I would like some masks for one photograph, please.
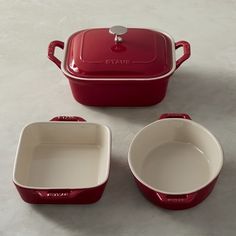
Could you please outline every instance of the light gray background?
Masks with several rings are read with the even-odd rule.
[[[78,0],[64,1],[53,0],[9,1],[0,0],[0,99],[1,103],[0,118],[0,235],[32,235],[82,235],[115,235],[119,236],[132,235],[190,236],[236,235],[236,163],[235,153],[236,141],[236,33],[235,29],[236,17],[236,1],[206,0],[166,0],[140,1],[136,0],[120,1],[103,0],[85,1]],[[170,82],[166,99],[159,105],[142,108],[94,108],[81,105],[72,98],[68,82],[56,66],[47,59],[47,47],[50,41],[57,39],[64,41],[70,34],[80,29],[94,27],[108,27],[118,24],[137,27],[158,28],[170,33],[177,40],[188,40],[192,47],[192,56],[174,75]],[[38,206],[31,206],[22,201],[12,183],[12,169],[17,144],[22,127],[30,122],[47,121],[56,115],[79,115],[90,121],[109,125],[113,135],[113,145],[110,178],[102,199],[96,204],[87,206],[50,205]],[[127,155],[129,144],[136,133],[143,127],[158,118],[163,112],[185,112],[190,114],[194,120],[206,126],[218,137],[224,148],[225,160],[221,176],[211,196],[200,205],[192,209],[177,212],[160,209],[145,200],[136,187],[127,165]]]

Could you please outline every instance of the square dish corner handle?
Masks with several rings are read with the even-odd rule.
[[[68,122],[70,121],[75,122],[73,121],[84,122],[86,121],[84,118],[76,116],[58,116],[53,118],[49,121],[68,121]]]

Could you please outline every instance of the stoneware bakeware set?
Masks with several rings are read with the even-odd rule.
[[[120,26],[114,26],[110,28],[99,28],[82,30],[71,35],[65,43],[61,41],[54,41],[49,44],[48,51],[48,57],[62,72],[68,79],[74,98],[81,104],[93,106],[146,106],[160,103],[165,96],[170,77],[181,64],[190,57],[190,46],[188,42],[184,41],[175,42],[169,34],[159,31],[140,28],[127,28]],[[32,123],[24,127],[21,133],[16,155],[13,174],[13,181],[20,195],[24,201],[34,204],[89,204],[98,201],[102,195],[109,177],[111,149],[111,131],[107,126],[86,121],[82,117],[72,116],[58,116],[47,122],[40,122]],[[165,113],[158,120],[146,126],[137,133],[130,145],[128,156],[128,163],[138,187],[145,197],[158,206],[174,210],[190,208],[203,201],[212,191],[219,175],[223,164],[223,152],[221,146],[213,134],[204,127],[192,120],[188,114]],[[62,62],[55,55],[55,48],[63,49],[64,55]],[[176,60],[175,50],[182,47],[183,55]]]

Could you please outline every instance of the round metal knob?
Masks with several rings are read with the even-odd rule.
[[[128,29],[126,27],[120,26],[114,26],[109,29],[109,33],[113,34],[114,35],[115,35],[114,41],[117,43],[119,43],[123,41],[122,37],[120,36],[122,35],[126,33],[127,33]]]

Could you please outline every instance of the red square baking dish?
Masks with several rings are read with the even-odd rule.
[[[29,124],[22,130],[16,156],[13,174],[13,181],[20,195],[25,202],[36,204],[88,204],[98,201],[101,197],[105,188],[108,179],[110,164],[111,133],[108,127],[101,124],[86,122],[81,117],[73,117],[61,116],[53,119],[49,122],[38,122]]]

